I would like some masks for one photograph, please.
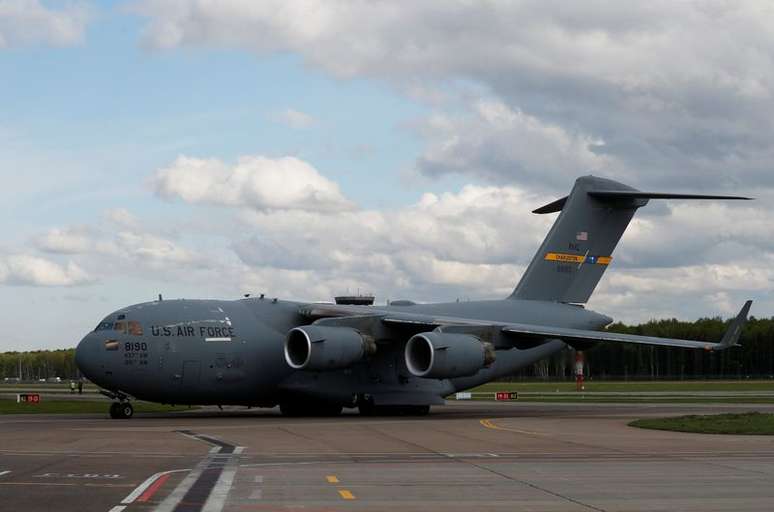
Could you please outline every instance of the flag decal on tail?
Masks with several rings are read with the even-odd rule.
[[[582,255],[576,254],[558,253],[550,252],[546,254],[544,259],[548,261],[554,261],[566,263],[575,263],[579,264],[586,263],[590,264],[609,265],[612,260],[612,257],[604,256]]]

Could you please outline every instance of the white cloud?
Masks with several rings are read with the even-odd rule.
[[[44,5],[38,0],[0,0],[0,49],[27,45],[42,44],[57,46],[67,46],[79,43],[83,40],[86,26],[90,18],[90,12],[84,5],[77,3],[69,3],[57,9],[50,8]]]
[[[37,256],[26,254],[15,254],[17,255],[0,256],[0,283],[10,285],[35,286],[72,286],[92,283],[93,279],[88,273],[75,263],[71,261],[63,265]]]
[[[183,264],[196,264],[202,260],[191,251],[172,241],[149,233],[142,233],[127,231],[117,232],[113,240],[98,243],[98,251],[113,257],[122,258],[136,264],[146,267],[168,269]]]
[[[312,127],[316,122],[315,118],[308,114],[294,109],[289,108],[281,112],[276,113],[271,116],[274,120],[291,128],[298,129],[306,129]]]
[[[534,0],[506,2],[471,2],[463,0],[430,0],[411,4],[354,0],[225,0],[221,2],[145,0],[135,3],[135,10],[149,19],[143,40],[155,48],[210,46],[238,47],[263,55],[289,52],[299,55],[308,63],[338,77],[375,78],[397,86],[399,91],[435,91],[473,82],[506,105],[520,127],[514,131],[544,141],[569,137],[570,146],[558,154],[553,148],[544,158],[541,143],[533,150],[517,139],[512,140],[519,152],[502,152],[502,139],[480,137],[475,150],[494,145],[505,161],[496,163],[489,175],[521,185],[512,168],[532,162],[585,172],[583,166],[607,156],[638,172],[639,184],[689,186],[716,188],[747,181],[774,186],[770,163],[774,157],[774,123],[774,12],[768,2],[676,2],[665,0],[627,4],[613,1],[577,2]],[[481,175],[481,170],[490,167],[485,152],[476,151],[455,171]],[[476,138],[475,124],[457,126],[460,136]],[[537,122],[537,134],[529,127]]]
[[[304,286],[323,286],[327,294],[314,297],[323,300],[347,289],[370,289],[385,297],[407,296],[421,300],[433,300],[460,297],[494,297],[507,295],[515,285],[520,273],[540,242],[550,220],[542,216],[529,223],[522,222],[527,211],[547,200],[512,187],[465,186],[459,193],[425,194],[415,205],[395,210],[362,210],[349,212],[325,213],[297,211],[243,212],[241,217],[248,225],[245,230],[255,234],[234,243],[234,250],[253,273],[271,267],[289,272],[310,272]],[[309,297],[308,290],[297,290],[305,297]]]
[[[154,189],[159,196],[170,199],[178,198],[190,203],[205,203],[228,206],[239,206],[262,210],[342,211],[353,209],[353,204],[342,195],[337,184],[324,177],[308,163],[293,157],[285,157],[274,159],[258,156],[242,156],[233,167],[215,159],[202,159],[180,156],[170,166],[157,171],[151,182]]]
[[[32,239],[32,245],[41,251],[54,254],[72,255],[102,277],[107,278],[116,273],[124,275],[141,275],[147,277],[172,273],[181,270],[185,271],[206,266],[208,259],[195,250],[186,248],[177,241],[160,233],[154,233],[153,229],[159,227],[145,225],[127,211],[119,209],[106,212],[104,225],[85,226],[61,228],[53,228]]]
[[[74,254],[87,252],[93,248],[93,234],[92,230],[86,227],[63,228],[52,228],[45,233],[35,238],[33,242],[36,247],[45,252],[64,254]]]
[[[106,211],[104,217],[110,222],[115,225],[123,228],[136,229],[138,226],[138,221],[137,217],[127,210],[123,208],[116,208]]]
[[[32,240],[49,244],[41,247],[73,255],[75,268],[86,268],[102,281],[109,282],[117,276],[154,282],[207,282],[207,291],[233,296],[241,292],[267,293],[297,300],[329,300],[337,294],[358,289],[377,294],[379,300],[403,298],[425,301],[464,299],[503,298],[510,293],[551,226],[555,215],[532,215],[528,212],[556,197],[535,194],[518,187],[466,185],[456,192],[423,194],[416,203],[402,208],[325,211],[294,209],[257,209],[250,205],[234,201],[229,212],[237,217],[228,231],[218,224],[191,222],[179,226],[152,224],[124,211],[117,219],[130,218],[134,227],[115,224],[110,213],[104,226],[60,228]],[[756,203],[675,203],[668,208],[648,206],[638,214],[589,306],[625,321],[642,321],[653,317],[676,316],[687,318],[715,314],[732,315],[747,297],[757,299],[756,312],[774,305],[769,297],[774,281],[774,251],[768,241],[774,218],[767,210],[755,209]],[[19,282],[18,271],[15,278],[3,277],[3,282]],[[66,235],[73,234],[77,243],[70,241]]]
[[[557,124],[542,121],[519,110],[514,110],[498,100],[476,100],[465,114],[454,116],[439,113],[429,117],[420,127],[429,143],[417,163],[419,171],[430,176],[457,173],[478,176],[491,181],[506,181],[523,185],[548,184],[555,188],[567,187],[580,173],[614,174],[619,176],[624,174],[624,165],[614,158],[600,153],[605,141],[584,134],[571,132]]]

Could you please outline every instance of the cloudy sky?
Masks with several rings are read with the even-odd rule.
[[[237,297],[249,292],[302,300],[326,300],[344,291],[374,292],[380,301],[403,298],[425,301],[505,297],[511,290],[555,217],[530,215],[530,210],[567,193],[576,177],[589,173],[617,179],[644,190],[753,195],[757,201],[735,204],[663,202],[644,208],[630,227],[589,307],[630,323],[656,317],[693,318],[734,313],[746,298],[756,299],[755,316],[771,316],[774,306],[774,8],[769,1],[608,2],[427,0],[422,2],[318,0],[191,0],[85,1],[0,0],[0,256],[1,350],[72,346],[105,315],[123,305],[164,297]]]

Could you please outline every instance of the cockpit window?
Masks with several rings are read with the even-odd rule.
[[[141,324],[137,321],[128,321],[128,333],[131,335],[139,336],[143,335],[143,330]]]
[[[135,336],[143,336],[143,331],[142,326],[139,321],[130,320],[128,321],[118,321],[113,324],[113,328],[114,330],[124,334],[129,334]]]
[[[123,320],[114,322],[108,321],[104,321],[98,324],[94,330],[97,331],[110,330],[114,330],[120,333],[136,336],[143,336],[143,330],[142,325],[139,321],[129,320],[130,321]]]

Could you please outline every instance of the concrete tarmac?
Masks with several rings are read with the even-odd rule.
[[[773,412],[774,406],[759,405],[613,404],[550,404],[507,402],[460,402],[436,408],[426,417],[361,417],[350,413],[337,418],[284,418],[275,410],[204,410],[182,413],[136,415],[132,420],[111,420],[106,415],[0,415],[0,510],[115,511],[268,511],[281,510],[326,511],[591,511],[771,511],[774,498],[774,436],[719,436],[642,430],[626,426],[628,421],[640,417],[756,410]]]

